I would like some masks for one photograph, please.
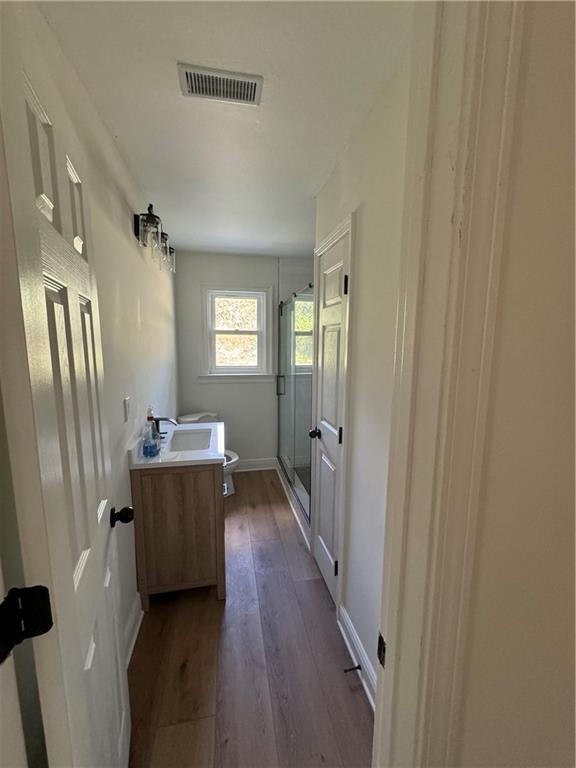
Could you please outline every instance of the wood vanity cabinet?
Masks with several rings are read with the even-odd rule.
[[[149,595],[157,593],[217,584],[218,599],[225,599],[225,567],[223,489],[223,468],[219,463],[154,469],[132,469],[130,473],[134,513],[138,584],[143,610],[149,610]]]

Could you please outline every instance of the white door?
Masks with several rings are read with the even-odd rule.
[[[313,552],[333,599],[337,602],[337,589],[341,543],[342,515],[344,492],[344,452],[348,325],[348,291],[351,245],[351,224],[349,220],[315,250],[316,320],[315,405],[315,426],[310,434],[313,441],[313,459],[314,471],[313,492],[314,504],[312,516]]]
[[[22,323],[26,343],[4,351],[3,372],[11,358],[16,362],[25,355],[19,397],[13,393],[9,408],[20,407],[22,430],[29,424],[31,452],[26,458],[14,451],[10,454],[15,485],[37,487],[37,504],[17,506],[25,573],[38,569],[30,553],[42,560],[45,584],[50,590],[55,625],[46,642],[42,637],[37,643],[56,643],[50,664],[39,663],[38,680],[49,757],[60,764],[97,767],[127,765],[130,728],[125,660],[117,620],[117,559],[115,534],[110,527],[108,439],[102,409],[103,372],[96,287],[90,263],[90,238],[87,232],[83,184],[58,133],[29,82],[24,77],[18,95],[12,91],[8,108],[3,112],[7,163],[13,216],[20,299],[8,320]]]

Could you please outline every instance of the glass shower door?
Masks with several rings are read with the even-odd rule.
[[[279,420],[279,457],[281,465],[307,518],[310,519],[311,463],[311,446],[308,432],[311,424],[312,404],[313,324],[313,295],[303,293],[280,305],[279,322],[279,374],[278,378]]]

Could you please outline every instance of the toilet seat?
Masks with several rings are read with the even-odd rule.
[[[229,472],[234,470],[237,465],[239,461],[239,457],[237,453],[229,449],[225,449],[225,455],[224,470]]]

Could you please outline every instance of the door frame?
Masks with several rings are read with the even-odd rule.
[[[384,566],[380,630],[387,644],[385,667],[378,670],[373,766],[459,766],[457,743],[463,700],[463,677],[475,539],[478,521],[486,419],[489,398],[508,181],[523,32],[524,3],[460,3],[436,2],[420,4],[414,16],[400,287],[398,303],[389,480],[387,493]]]
[[[343,379],[342,386],[343,392],[341,422],[343,433],[339,490],[339,501],[337,514],[338,534],[338,574],[336,584],[336,618],[340,622],[340,608],[342,600],[342,586],[346,565],[344,554],[345,527],[349,485],[348,480],[349,459],[348,442],[348,418],[350,391],[349,382],[350,362],[351,312],[354,281],[353,277],[354,227],[355,212],[351,211],[326,237],[321,240],[314,250],[314,300],[315,304],[314,317],[314,360],[312,380],[313,393],[312,400],[313,425],[318,423],[318,410],[317,395],[319,336],[317,332],[319,325],[319,304],[318,299],[320,283],[319,257],[327,251],[348,234],[348,247],[344,264],[344,274],[348,276],[348,289],[343,309],[344,315],[343,324],[346,334],[346,342],[344,350]],[[312,554],[315,558],[315,543],[318,527],[315,506],[315,495],[312,491],[310,502],[310,545]],[[312,462],[312,489],[316,488],[318,471],[315,451],[313,451]]]

